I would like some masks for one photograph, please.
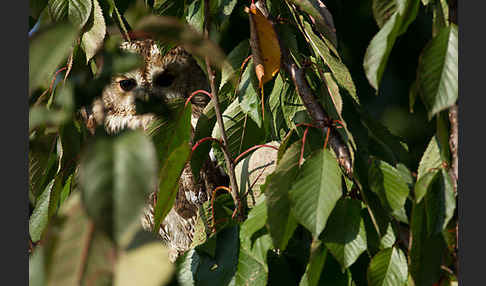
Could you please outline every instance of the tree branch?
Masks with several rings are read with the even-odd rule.
[[[206,55],[205,60],[209,81],[210,81],[211,95],[215,110],[216,119],[221,133],[222,141],[223,139],[222,149],[228,171],[228,175],[230,180],[231,192],[239,218],[243,218],[243,211],[241,206],[241,202],[235,173],[235,165],[233,159],[232,159],[228,149],[228,142],[224,126],[224,124],[217,94],[217,90],[215,86],[215,76],[211,66],[211,64],[209,59]],[[205,0],[204,4],[205,8],[204,31],[205,37],[209,39],[209,22],[210,24],[209,0]]]
[[[449,108],[449,112],[450,130],[449,144],[451,155],[451,164],[450,173],[452,176],[454,183],[454,189],[457,193],[458,168],[458,112],[458,108],[457,104],[456,104]]]

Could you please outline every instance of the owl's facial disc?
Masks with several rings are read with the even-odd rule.
[[[176,78],[176,75],[167,70],[166,70],[159,73],[156,73],[153,78],[153,85],[156,87],[169,87],[172,85]]]

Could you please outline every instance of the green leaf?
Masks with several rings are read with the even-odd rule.
[[[114,246],[105,234],[94,228],[93,222],[89,220],[80,199],[79,192],[69,198],[60,210],[60,216],[56,223],[56,227],[49,233],[49,239],[45,247],[47,257],[49,257],[49,269],[47,285],[81,285],[88,284],[92,281],[96,281],[98,286],[100,280],[105,280],[106,276],[110,277],[112,272],[110,257],[114,251]],[[68,260],[64,259],[69,256]]]
[[[82,36],[81,41],[81,45],[86,55],[86,60],[87,62],[95,55],[98,50],[102,47],[104,38],[106,33],[106,27],[102,11],[100,6],[97,0],[93,0],[93,12],[88,23],[89,28],[87,30]]]
[[[204,5],[204,1],[194,1],[188,5],[187,10],[186,20],[188,24],[192,26],[196,31],[202,34],[203,30],[204,18],[204,12],[205,8]]]
[[[303,21],[304,28],[304,32],[307,39],[315,54],[321,57],[326,64],[329,68],[334,76],[338,84],[344,88],[351,96],[356,104],[360,104],[359,98],[358,98],[355,86],[350,73],[348,69],[341,60],[333,56],[330,51],[328,45],[317,36],[313,31],[312,25],[308,21]]]
[[[234,158],[242,152],[254,145],[261,143],[264,139],[264,132],[263,128],[259,128],[255,122],[245,114],[237,100],[235,100],[229,105],[223,113],[223,121],[228,141],[228,149],[232,157]],[[214,138],[221,138],[219,125],[217,124],[213,127],[212,136]]]
[[[61,21],[67,19],[74,25],[79,28],[82,28],[87,22],[93,8],[92,0],[49,0],[48,5],[49,12],[54,21]]]
[[[174,149],[164,163],[160,172],[159,179],[159,189],[157,195],[157,202],[154,208],[154,225],[153,232],[157,234],[161,223],[172,207],[178,191],[178,185],[181,174],[186,163],[189,158],[191,151],[189,146],[189,142],[185,142],[180,146]]]
[[[239,246],[239,226],[235,226],[225,228],[217,233],[216,238],[216,248],[214,257],[209,256],[207,253],[199,251],[196,249],[189,250],[185,255],[178,259],[179,269],[178,278],[178,282],[184,285],[194,285],[198,286],[207,285],[228,285],[234,276],[237,267]]]
[[[221,77],[220,90],[227,82],[232,81],[235,83],[239,75],[240,67],[246,57],[248,56],[250,49],[249,40],[242,40],[228,55],[226,60],[223,64],[221,72]]]
[[[60,23],[45,30],[37,32],[29,41],[29,97],[36,89],[47,85],[59,64],[63,61],[68,54],[71,47],[77,34],[75,30],[72,26],[66,23]]]
[[[241,108],[245,114],[249,115],[257,125],[260,129],[262,126],[262,119],[260,102],[260,97],[258,93],[258,80],[255,75],[254,68],[253,60],[250,59],[243,73],[237,90],[238,100]]]
[[[175,267],[170,262],[168,256],[168,250],[159,242],[153,242],[134,249],[122,254],[116,266],[114,284],[116,286],[141,285],[154,286],[165,285],[169,282]]]
[[[279,161],[274,172],[266,178],[265,191],[267,208],[271,210],[268,214],[267,222],[269,231],[275,247],[284,251],[288,242],[298,224],[291,211],[291,205],[289,197],[289,192],[291,185],[295,178],[298,172],[298,163],[300,152],[301,143],[298,141],[289,147]]]
[[[415,199],[416,203],[420,203],[420,202],[427,193],[427,192],[429,188],[439,176],[437,176],[439,172],[438,170],[433,170],[426,173],[419,179],[415,185],[415,191],[414,189],[415,195]]]
[[[199,181],[200,173],[201,169],[203,165],[209,158],[209,153],[211,149],[211,142],[206,142],[201,144],[192,152],[191,159],[191,168],[195,181]],[[213,116],[210,120],[205,114],[201,114],[196,125],[194,133],[193,140],[194,144],[203,138],[210,137],[212,129],[217,119]]]
[[[326,246],[338,262],[339,262],[343,269],[347,268],[352,265],[367,248],[367,243],[364,222],[361,216],[361,204],[359,201],[351,199],[340,199],[337,203],[329,218],[327,225],[322,235],[322,239]]]
[[[317,238],[326,225],[328,218],[337,202],[342,195],[341,176],[341,172],[336,159],[328,149],[318,151],[306,160],[300,169],[296,179],[293,181],[289,195],[292,205],[292,209],[296,219],[310,231],[315,239]]]
[[[407,260],[402,251],[398,248],[393,247],[381,251],[371,259],[367,274],[368,285],[373,286],[377,285],[382,286],[391,285],[389,286],[404,285],[408,277],[408,271]]]
[[[79,182],[82,189],[83,200],[89,215],[120,245],[125,245],[135,227],[139,225],[139,216],[143,208],[147,196],[154,191],[156,176],[156,157],[153,145],[149,139],[140,131],[129,131],[115,137],[106,138],[100,138],[87,150],[82,159],[79,174]]]
[[[49,202],[51,193],[54,183],[55,179],[53,179],[47,186],[46,188],[38,198],[34,209],[29,221],[29,233],[31,238],[34,243],[40,240],[43,233],[47,225],[49,216]]]
[[[326,261],[328,251],[318,239],[312,242],[311,248],[311,252],[308,265],[307,264],[306,270],[300,281],[299,286],[314,286],[318,285],[322,270]]]
[[[387,206],[390,210],[395,211],[401,209],[404,205],[409,193],[409,189],[405,181],[398,171],[394,167],[383,161],[378,160],[374,160],[369,170],[369,184],[372,191],[378,195],[383,206]]]
[[[452,24],[442,29],[427,45],[421,55],[418,68],[419,88],[420,86],[421,96],[428,113],[429,120],[437,113],[455,104],[458,97],[458,33],[457,26]]]
[[[29,257],[29,285],[34,286],[42,286],[46,285],[46,264],[45,260],[46,260],[44,252],[45,252],[44,247],[39,246],[35,248],[35,250]]]
[[[450,177],[446,170],[442,169],[436,180],[431,185],[429,190],[424,198],[425,208],[427,219],[427,229],[429,236],[442,233],[443,231],[454,214],[454,212],[456,205],[456,200],[451,178]]]
[[[403,0],[397,2],[397,11],[392,15],[388,19],[371,41],[366,51],[363,64],[367,78],[371,85],[377,90],[386,67],[387,61],[397,37],[404,33],[407,29],[410,23],[413,22],[417,14],[419,4],[419,0]]]
[[[240,232],[240,248],[238,260],[237,270],[235,274],[235,285],[248,285],[249,282],[252,285],[267,285],[268,275],[267,252],[273,248],[272,239],[268,233],[261,233],[258,231],[264,230],[266,219],[267,221],[267,208],[266,204],[263,200],[253,208],[248,215],[248,217],[242,225]]]
[[[435,283],[439,280],[441,273],[441,266],[443,262],[443,257],[446,246],[442,233],[430,236],[427,235],[427,226],[424,200],[419,204],[414,204],[412,210],[411,225],[412,245],[409,253],[410,261],[410,272],[414,281],[414,285],[419,286],[433,285]]]
[[[420,180],[425,174],[434,170],[441,167],[442,162],[440,154],[439,141],[435,135],[431,139],[421,159],[418,167],[417,176],[417,180]]]
[[[372,5],[373,15],[379,27],[382,28],[383,26],[390,17],[394,14],[397,9],[397,1],[395,0],[373,0]]]
[[[337,47],[337,38],[332,17],[327,8],[321,6],[323,2],[318,2],[314,0],[291,0],[289,1],[295,4],[302,10],[308,13],[315,20],[318,30],[325,35],[327,39],[331,41],[334,46]]]

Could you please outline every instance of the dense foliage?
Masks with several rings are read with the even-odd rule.
[[[228,0],[143,1],[85,0],[30,0],[29,71],[29,199],[31,207],[29,222],[30,247],[29,278],[31,285],[430,285],[457,285],[457,146],[458,37],[455,0],[385,0],[355,1],[289,0],[246,1]],[[194,55],[211,82],[213,98],[198,122],[191,140],[190,109],[182,103],[154,110],[161,119],[147,131],[125,131],[109,137],[101,127],[91,136],[81,117],[82,109],[91,104],[114,74],[130,71],[140,65],[140,57],[119,51],[119,43],[139,35],[149,35],[160,42],[162,48],[181,45]],[[200,212],[200,229],[191,249],[174,264],[168,261],[167,249],[152,234],[141,229],[140,215],[149,194],[159,185],[155,219],[158,224],[172,207],[177,189],[177,180],[188,159],[195,175],[213,147],[219,165],[237,180],[215,193],[214,202],[206,202]],[[274,168],[260,180],[247,169],[252,156],[267,149],[277,158]],[[374,19],[374,23],[367,24],[359,18]],[[224,132],[220,128],[218,116],[222,116]]]

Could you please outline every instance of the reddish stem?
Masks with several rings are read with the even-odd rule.
[[[217,142],[221,145],[222,144],[221,140],[216,138],[210,137],[206,137],[204,138],[203,138],[197,141],[196,144],[194,144],[192,148],[192,152],[194,152],[197,148],[201,144],[205,142],[210,140],[213,141]]]
[[[244,156],[250,152],[254,150],[262,147],[266,147],[274,149],[278,151],[279,149],[276,147],[271,145],[267,145],[263,144],[264,145],[256,145],[250,148],[243,152],[235,158],[234,162],[236,165],[238,161]]]
[[[330,132],[330,128],[327,128],[325,141],[323,149],[326,149],[329,137]]]
[[[303,135],[302,139],[302,143],[301,152],[299,160],[299,167],[302,163],[303,158],[305,143],[306,139],[309,128],[310,127],[306,127],[306,128]]]
[[[210,98],[212,98],[212,95],[208,92],[204,90],[197,90],[193,92],[187,99],[185,103],[185,108],[187,105],[194,96],[200,93],[202,93],[206,95]]]

